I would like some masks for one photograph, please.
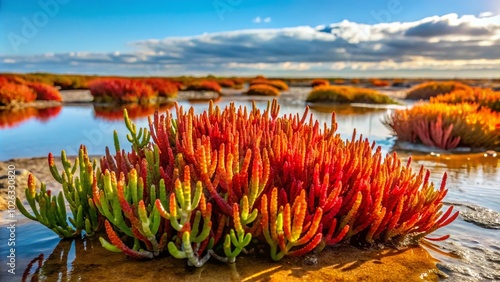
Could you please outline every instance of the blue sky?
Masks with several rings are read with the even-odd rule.
[[[476,49],[464,49],[458,51],[477,55],[467,59],[478,69],[487,59],[485,75],[498,69],[494,51],[479,46],[499,43],[497,25],[500,6],[497,1],[471,0],[412,0],[288,1],[238,0],[164,1],[153,0],[145,1],[122,0],[105,1],[55,0],[1,0],[0,5],[0,71],[11,71],[24,72],[35,71],[130,74],[170,74],[237,73],[301,74],[344,73],[351,77],[357,73],[370,75],[375,73],[386,74],[403,70],[410,74],[448,75],[445,70],[436,70],[436,60],[442,60],[424,49],[405,54],[395,49],[393,61],[400,64],[407,62],[402,69],[374,67],[374,58],[364,57],[364,51],[383,50],[386,56],[395,43],[388,44],[389,37],[380,38],[380,34],[392,33],[391,38],[396,38],[395,28],[404,33],[407,29],[420,25],[436,30],[443,27],[443,23],[448,27],[461,26],[460,31],[448,28],[449,34],[438,34],[450,37],[449,43],[454,41],[451,37],[464,36],[469,32],[478,38],[466,38]],[[337,35],[332,39],[305,36],[300,27],[309,27],[317,32],[328,33],[333,23],[336,29],[363,32],[368,36],[360,41],[347,34]],[[318,40],[322,43],[328,41],[326,52],[345,52],[341,59],[318,58],[312,52],[320,52]],[[197,68],[193,61],[183,66],[182,61],[165,60],[169,53],[173,56],[200,56],[201,61]],[[243,46],[252,46],[253,50],[231,55],[236,50],[240,50],[243,45],[227,44],[222,38],[237,40],[247,40]],[[417,57],[434,61],[416,69],[408,64],[408,60],[415,61]],[[469,28],[483,25],[493,32],[481,33]],[[444,58],[443,65],[449,64],[450,60],[460,61],[457,65],[468,65],[460,58]],[[255,53],[260,53],[266,58],[258,58],[251,62],[247,58]],[[326,67],[322,64],[338,63],[339,68]],[[381,60],[391,65],[390,58],[382,56]],[[302,53],[303,49],[311,49],[310,55]],[[467,68],[457,69],[459,73],[467,73]],[[426,36],[425,42],[432,42],[432,36]],[[376,40],[381,40],[382,48],[378,47]],[[380,24],[393,23],[389,28]],[[217,42],[207,47],[207,41]],[[490,21],[480,21],[486,17],[490,17]],[[227,60],[207,59],[223,57]],[[342,61],[350,66],[342,68]],[[371,63],[371,67],[366,67],[363,63]],[[438,17],[424,21],[433,15]],[[346,20],[351,24],[339,24]],[[435,46],[423,46],[431,49]]]

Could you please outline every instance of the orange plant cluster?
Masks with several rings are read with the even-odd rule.
[[[166,79],[158,78],[151,78],[143,80],[145,83],[151,86],[158,96],[163,97],[169,98],[173,98],[177,96],[179,88],[179,84]]]
[[[255,84],[251,85],[246,93],[248,95],[253,95],[272,96],[278,96],[280,95],[280,91],[276,88],[270,85],[266,84]]]
[[[6,106],[14,104],[23,103],[27,103],[32,102],[36,100],[36,94],[33,89],[24,84],[20,84],[13,82],[11,82],[4,78],[0,76],[0,105],[4,105]]]
[[[62,101],[62,97],[57,89],[50,85],[38,82],[29,82],[17,76],[9,75],[4,76],[0,76],[0,105],[9,105],[32,102],[36,100]]]
[[[384,87],[389,86],[392,84],[387,80],[375,79],[371,79],[370,82],[372,86],[377,87]]]
[[[410,109],[402,110],[397,110],[385,119],[385,123],[390,127],[400,140],[448,150],[460,147],[495,149],[500,146],[500,131],[497,125],[500,124],[500,113],[497,113],[485,107],[481,107],[477,104],[446,104],[434,102],[434,103],[417,105]]]
[[[466,90],[457,90],[447,94],[439,95],[435,97],[431,97],[430,102],[433,103],[445,103],[449,104],[472,103],[476,103],[484,107],[490,108],[492,111],[500,112],[500,92],[498,91],[496,92],[488,88],[474,88]]]
[[[389,97],[377,91],[372,89],[349,86],[327,85],[315,87],[310,93],[307,98],[307,102],[321,102],[344,103],[363,103],[386,104],[392,104],[397,103]]]
[[[459,90],[472,91],[471,87],[462,83],[454,81],[446,81],[442,82],[436,81],[429,81],[431,82],[426,82],[419,84],[410,90],[407,94],[407,99],[416,100],[427,100],[438,95],[442,94],[446,94],[455,91]]]
[[[216,81],[208,80],[201,80],[199,81],[194,81],[189,84],[186,89],[186,90],[199,91],[211,91],[219,93],[221,93],[222,88],[221,87]]]
[[[240,78],[229,78],[225,79],[221,79],[217,80],[217,81],[221,87],[226,88],[236,89],[240,89],[244,88],[245,80],[246,79]]]
[[[62,96],[58,90],[54,87],[50,85],[42,83],[36,82],[32,82],[34,83],[29,83],[28,86],[35,91],[36,95],[36,100],[55,101],[61,102],[63,100]]]
[[[156,94],[152,87],[144,82],[139,80],[119,78],[115,79],[99,79],[89,82],[89,89],[97,102],[119,102],[123,103],[136,102],[141,102],[145,103],[150,101],[151,99],[155,98]]]
[[[284,81],[280,80],[272,79],[274,80],[262,78],[256,78],[250,81],[250,85],[259,84],[266,84],[271,86],[281,91],[286,91],[288,90],[288,86]]]
[[[324,79],[314,79],[311,83],[311,87],[314,87],[312,88],[319,86],[330,85],[330,82],[328,80]]]

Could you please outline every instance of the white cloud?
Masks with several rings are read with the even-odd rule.
[[[263,23],[270,23],[272,21],[271,17],[268,17],[262,18],[259,16],[258,16],[252,20],[253,22],[258,24]]]
[[[491,12],[487,11],[488,12],[483,12],[479,14],[479,18],[493,17],[491,16],[495,15]]]
[[[443,74],[455,75],[461,72],[497,75],[500,71],[500,15],[483,17],[450,15],[434,16],[411,22],[398,22],[369,25],[347,21],[316,27],[306,26],[272,29],[254,29],[202,34],[197,36],[144,40],[131,43],[137,50],[133,53],[100,53],[78,52],[34,56],[0,57],[0,61],[10,65],[3,67],[0,63],[0,70],[11,71],[59,71],[70,72],[87,71],[96,73],[104,71],[115,74],[178,75],[183,74],[230,73],[228,74],[257,72],[290,73],[320,73],[331,74],[332,70],[345,73],[365,71],[382,72],[393,71],[397,74],[439,71]],[[267,18],[256,17],[253,22],[266,22]],[[68,62],[78,62],[78,68],[71,68]]]

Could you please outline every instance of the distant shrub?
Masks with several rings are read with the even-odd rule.
[[[461,83],[453,81],[438,82],[434,81],[425,82],[418,85],[411,89],[407,94],[406,99],[417,100],[421,99],[426,100],[441,94],[446,94],[458,90],[464,90],[468,91],[472,90],[471,87]]]
[[[280,91],[274,87],[270,85],[266,84],[253,84],[255,85],[251,85],[246,93],[248,95],[253,95],[272,96],[278,96],[280,95]]]
[[[202,80],[200,81],[196,81],[192,82],[187,86],[186,90],[197,91],[211,91],[219,93],[221,93],[221,86],[215,81],[206,80]]]
[[[360,79],[354,78],[355,79],[351,79],[350,83],[353,84],[359,84],[360,83]]]
[[[391,83],[387,80],[374,79],[370,80],[371,85],[375,87],[386,87],[391,85]]]
[[[99,79],[89,82],[89,88],[96,101],[107,102],[111,102],[115,101],[120,103],[135,102],[146,102],[150,100],[155,96],[155,92],[151,86],[139,80],[118,78],[114,79]]]
[[[235,84],[237,85],[241,85],[245,84],[247,80],[244,78],[237,78],[239,77],[235,78],[232,79]]]
[[[36,82],[32,82],[34,83],[29,83],[28,86],[35,91],[36,95],[36,100],[55,101],[61,102],[63,100],[62,96],[58,90],[54,87],[53,86],[42,83]]]
[[[476,103],[484,107],[489,108],[494,111],[500,112],[500,92],[496,92],[488,88],[473,88],[470,90],[457,90],[447,94],[435,96],[430,99],[431,103],[445,103],[449,104],[472,103]]]
[[[391,115],[387,117],[384,123],[395,133],[400,141],[405,141],[448,150],[459,146],[464,147],[494,149],[500,145],[500,130],[496,127],[500,122],[500,114],[493,112],[487,108],[481,108],[476,104],[460,104],[454,105],[438,103],[416,105],[410,109],[394,111]]]
[[[3,105],[7,106],[16,104],[21,103],[26,103],[31,102],[36,100],[36,94],[33,89],[29,88],[27,85],[11,82],[5,78],[0,77],[0,105]]]
[[[361,103],[384,104],[392,104],[397,103],[386,95],[380,93],[372,89],[362,88],[347,86],[335,86],[331,85],[329,86],[320,86],[313,89],[309,94],[307,98],[307,102],[322,102],[345,103]]]
[[[337,85],[341,85],[345,84],[345,80],[343,79],[334,79],[333,82],[333,84]]]
[[[13,83],[21,85],[27,85],[28,83],[28,81],[21,77],[22,76],[11,74],[7,74],[5,75],[1,75],[0,78],[0,83],[5,83],[10,82],[8,83]]]
[[[266,84],[271,86],[281,91],[285,91],[288,90],[288,86],[284,81],[280,80],[276,80],[260,79],[252,79],[254,80],[250,81],[250,85],[259,84]]]
[[[327,85],[330,85],[329,81],[324,79],[314,79],[311,83],[311,87],[315,87]]]
[[[162,97],[173,98],[177,96],[179,88],[178,84],[169,80],[160,78],[152,78],[148,79],[145,79],[144,82],[152,87],[155,92],[156,92],[158,96]]]
[[[236,84],[235,83],[233,80],[229,79],[223,79],[218,81],[219,85],[223,88],[234,88]]]

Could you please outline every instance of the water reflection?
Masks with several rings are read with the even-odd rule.
[[[25,107],[7,110],[0,110],[0,128],[11,128],[16,127],[32,119],[35,119],[42,122],[47,122],[51,119],[54,118],[60,114],[62,110],[62,106],[56,106],[58,107],[41,108]]]
[[[86,238],[82,240],[61,240],[44,261],[44,254],[37,255],[27,266],[22,277],[22,281],[36,281],[40,280],[53,281],[151,281],[158,279],[173,281],[256,281],[268,280],[279,281],[286,279],[291,281],[316,280],[326,278],[343,280],[348,279],[353,281],[368,277],[392,280],[420,281],[423,276],[431,280],[437,279],[435,261],[424,249],[417,247],[411,247],[405,250],[389,249],[379,250],[375,249],[363,250],[344,245],[326,249],[318,254],[311,254],[304,258],[293,258],[287,257],[279,262],[272,262],[265,254],[251,254],[240,256],[235,264],[224,264],[210,261],[201,268],[190,267],[186,265],[186,261],[175,259],[168,255],[152,260],[140,261],[127,258],[123,254],[110,252],[101,247],[97,238]]]
[[[96,118],[111,121],[123,121],[123,113],[124,109],[127,109],[128,115],[131,119],[134,119],[146,117],[153,115],[157,111],[161,113],[171,109],[174,105],[174,103],[154,104],[147,104],[143,105],[135,103],[123,105],[117,106],[110,106],[94,105],[94,114]]]
[[[56,118],[44,123],[33,123],[27,122],[15,127],[0,128],[2,136],[0,140],[0,160],[31,157],[46,156],[49,151],[58,155],[63,148],[70,155],[76,155],[80,144],[86,145],[90,155],[103,155],[106,146],[113,147],[113,130],[118,132],[120,141],[126,144],[126,135],[128,131],[123,122],[123,107],[105,107],[94,105],[68,105],[58,109],[60,112]],[[350,138],[355,127],[358,133],[382,146],[383,152],[388,152],[394,142],[389,130],[379,121],[386,115],[386,109],[371,109],[363,107],[356,107],[340,106],[337,113],[338,133],[345,139]],[[148,127],[147,117],[153,114],[156,110],[163,112],[172,108],[172,104],[142,106],[130,104],[125,106],[138,127]],[[280,101],[281,105],[280,115],[303,113],[306,105],[303,101]],[[234,101],[237,107],[241,106],[252,107],[252,102],[246,97],[223,97],[215,102],[222,109]],[[193,106],[196,115],[208,109],[208,102],[198,103],[193,101],[179,100],[178,104],[186,110]],[[331,125],[331,112],[323,112],[311,109],[314,118],[321,124]],[[258,97],[255,104],[258,109],[265,109],[271,97]],[[38,119],[44,119],[38,112]]]
[[[370,107],[354,107],[348,104],[322,104],[316,103],[314,104],[309,104],[310,109],[314,112],[321,113],[328,113],[330,114],[334,112],[337,114],[346,115],[360,115],[377,112],[383,112],[387,110],[385,109]]]
[[[500,253],[498,237],[499,233],[500,191],[498,184],[500,180],[500,157],[493,152],[488,152],[473,154],[430,154],[398,152],[399,156],[405,161],[411,156],[413,161],[412,168],[417,171],[422,165],[431,171],[431,180],[438,186],[441,182],[441,177],[446,172],[448,176],[447,183],[448,193],[445,199],[447,205],[454,205],[456,209],[460,211],[460,216],[451,224],[435,232],[435,237],[451,233],[450,239],[426,247],[431,251],[432,255],[441,261],[438,266],[450,279],[458,281],[470,281],[500,279]]]

